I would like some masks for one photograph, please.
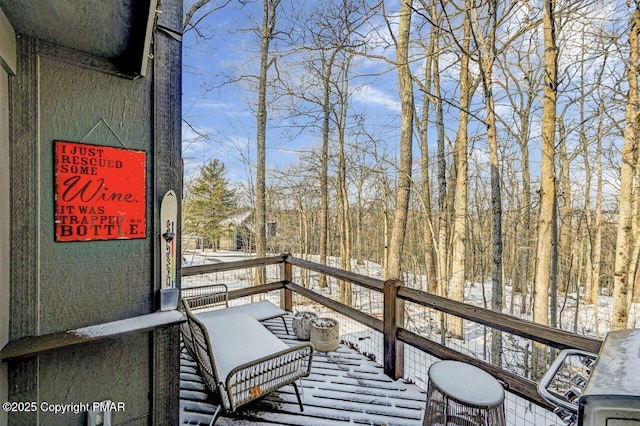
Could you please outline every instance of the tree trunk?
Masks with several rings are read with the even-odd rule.
[[[453,213],[452,252],[452,265],[451,280],[452,284],[451,299],[463,302],[464,296],[466,249],[467,188],[468,182],[467,176],[468,170],[468,112],[471,95],[469,64],[469,50],[471,35],[471,27],[470,14],[471,2],[467,0],[465,13],[460,66],[460,104],[458,126],[454,151],[454,158],[456,169],[455,197]],[[453,338],[464,339],[464,322],[462,318],[451,316],[449,323],[449,330]]]
[[[592,265],[593,271],[591,277],[592,281],[591,288],[591,300],[594,305],[594,324],[596,337],[600,338],[599,327],[599,298],[602,250],[602,215],[603,193],[602,145],[603,133],[604,103],[601,99],[599,107],[599,117],[598,130],[596,140],[596,151],[597,183],[595,212],[593,256]]]
[[[422,225],[423,223],[425,270],[426,268],[427,289],[428,293],[437,294],[437,288],[436,261],[434,246],[435,239],[434,234],[434,224],[433,215],[431,207],[431,186],[429,173],[430,169],[429,164],[428,130],[429,126],[429,110],[430,100],[429,96],[425,93],[423,104],[422,119],[420,137],[421,135],[421,170],[423,212]],[[431,83],[438,71],[439,33],[438,27],[435,25],[431,27],[430,40],[430,44],[425,67],[425,92],[430,93]],[[435,8],[435,4],[432,7],[432,19],[436,19]]]
[[[489,19],[492,20],[489,39],[484,42],[482,64],[484,88],[485,95],[487,136],[489,145],[491,169],[491,194],[492,216],[492,267],[491,271],[492,277],[492,310],[502,313],[503,299],[503,255],[502,232],[502,207],[501,182],[495,112],[495,102],[493,96],[493,66],[495,59],[495,44],[497,4],[496,0],[488,1],[489,9]],[[491,360],[494,365],[502,366],[502,334],[497,330],[493,330],[492,335]]]
[[[524,208],[523,223],[523,237],[524,245],[521,251],[523,269],[523,273],[521,278],[522,284],[518,286],[518,290],[521,294],[522,305],[521,312],[526,313],[530,312],[527,307],[527,295],[529,292],[529,282],[532,282],[530,274],[532,269],[531,260],[532,244],[533,240],[532,235],[531,204],[531,180],[528,142],[529,136],[530,114],[533,98],[532,94],[528,99],[527,106],[520,116],[523,132],[520,141],[522,171],[521,171],[523,190],[523,204]]]
[[[345,150],[346,126],[348,103],[348,87],[349,81],[348,77],[349,61],[348,59],[342,71],[342,78],[340,94],[340,103],[338,113],[338,135],[339,147],[338,170],[338,199],[340,239],[340,265],[343,270],[351,271],[351,241],[350,209],[347,188],[347,183],[346,176],[347,172]],[[340,302],[351,307],[352,301],[351,283],[347,281],[339,280],[339,298]]]
[[[440,83],[439,70],[436,69],[434,76],[434,85],[436,104],[436,125],[438,137],[437,145],[438,149],[438,228],[437,271],[438,286],[437,290],[438,296],[447,297],[449,292],[448,262],[449,260],[448,251],[449,243],[448,239],[449,235],[449,206],[452,204],[448,202],[447,189],[447,162],[445,156],[445,142],[444,115],[442,103],[440,96]],[[446,336],[445,323],[446,313],[438,312],[438,322],[440,325],[440,343],[444,345]]]
[[[436,293],[440,296],[446,296],[448,284],[447,273],[447,230],[448,226],[447,219],[447,162],[445,156],[445,142],[444,111],[442,103],[440,83],[440,49],[436,49],[433,65],[433,105],[436,115],[436,131],[437,137],[436,144],[437,148],[438,200],[438,210],[436,260]],[[442,334],[444,337],[444,330]]]
[[[443,103],[441,97],[439,60],[434,61],[434,107],[436,114],[437,146],[437,162],[438,166],[437,170],[438,190],[438,222],[437,253],[437,294],[446,297],[448,293],[447,255],[448,239],[448,226],[447,183],[446,174],[447,170],[445,146],[445,135]]]
[[[534,321],[541,324],[548,325],[549,303],[549,290],[553,233],[552,229],[555,203],[555,134],[556,112],[557,70],[557,54],[555,28],[555,0],[544,0],[543,5],[544,11],[543,16],[545,79],[542,125],[541,169],[540,174],[541,183],[540,192],[540,209],[537,230],[536,266],[534,284]],[[546,345],[534,343],[532,377],[537,380],[546,369]]]
[[[636,3],[636,8],[632,14],[629,40],[630,50],[628,73],[629,90],[626,111],[626,120],[624,132],[624,143],[622,155],[618,226],[617,231],[614,279],[614,292],[612,330],[621,330],[627,328],[629,309],[629,285],[630,251],[632,247],[631,236],[632,203],[637,150],[638,89],[638,71],[639,49],[638,38],[640,31],[640,4]]]
[[[263,0],[263,16],[261,36],[259,85],[258,94],[257,123],[257,166],[256,189],[256,215],[255,219],[256,227],[256,256],[260,258],[266,256],[266,133],[267,114],[266,95],[268,70],[270,66],[269,57],[269,49],[270,43],[273,38],[276,19],[276,9],[280,0]],[[266,284],[266,269],[262,267],[257,270],[255,285]]]
[[[559,136],[558,149],[559,177],[559,182],[558,193],[556,197],[556,203],[558,207],[559,219],[559,238],[557,251],[560,258],[554,259],[554,262],[558,262],[561,257],[562,263],[561,279],[552,280],[551,287],[551,298],[558,292],[564,293],[571,279],[567,272],[573,270],[571,251],[576,235],[573,234],[572,219],[571,193],[569,172],[570,166],[570,161],[567,152],[567,133],[564,121],[564,117],[560,117],[558,125],[558,132]],[[551,325],[556,326],[556,320],[552,311],[551,320]],[[553,303],[550,308],[553,310]]]
[[[323,78],[323,112],[322,135],[321,164],[320,187],[321,206],[320,217],[320,223],[319,262],[325,266],[327,263],[327,251],[329,226],[328,217],[328,212],[329,208],[328,201],[328,171],[329,149],[330,127],[330,116],[332,109],[330,100],[330,96],[332,84],[332,73],[334,60],[338,50],[334,50],[329,61],[323,63],[325,67]],[[319,288],[327,288],[326,276],[323,274],[319,274]]]
[[[356,225],[355,229],[356,235],[355,234],[356,256],[356,264],[361,266],[365,264],[363,254],[363,240],[362,236],[363,232],[363,202],[362,197],[363,187],[365,182],[365,178],[361,177],[358,181],[358,189],[356,197]]]
[[[632,222],[631,239],[633,247],[632,253],[630,258],[629,275],[628,280],[629,284],[628,295],[628,306],[630,306],[634,298],[638,300],[637,296],[638,286],[638,279],[640,276],[640,221],[640,192],[638,189],[638,182],[640,182],[640,157],[636,151],[635,159],[636,161],[634,173],[635,172],[632,206]],[[636,123],[635,127],[636,137],[636,144],[638,140],[638,135],[640,114],[640,103],[636,112]]]
[[[585,260],[584,301],[587,305],[593,303],[591,286],[593,285],[593,236],[592,232],[593,226],[591,200],[592,169],[589,157],[589,148],[588,139],[585,128],[580,129],[580,140],[582,147],[582,152],[585,175],[585,197],[584,204],[585,226],[585,233],[587,254]],[[580,89],[581,93],[580,102],[580,122],[585,124],[585,106],[586,102],[584,85]],[[585,72],[584,55],[580,65],[581,77],[584,78]],[[580,296],[579,290],[577,294],[578,300]]]
[[[408,211],[411,186],[413,117],[414,108],[413,87],[409,62],[409,38],[411,26],[412,0],[403,0],[401,8],[397,44],[397,64],[399,81],[401,105],[400,163],[394,220],[389,251],[389,260],[387,272],[387,278],[401,279],[401,264]]]

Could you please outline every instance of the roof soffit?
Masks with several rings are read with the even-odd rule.
[[[125,72],[139,71],[147,35],[147,25],[152,7],[155,9],[156,0],[27,0],[0,0],[0,7],[8,18],[16,33],[28,35],[62,47],[111,61]]]

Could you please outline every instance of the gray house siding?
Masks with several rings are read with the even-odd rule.
[[[8,218],[10,213],[9,206],[10,195],[9,172],[9,135],[8,74],[15,72],[15,35],[12,27],[0,9],[0,217]],[[9,308],[10,282],[9,249],[10,228],[9,220],[0,220],[0,347],[4,346],[9,340]],[[8,366],[3,362],[0,366],[0,402],[8,401]],[[0,410],[0,425],[7,424],[7,414],[4,410]]]
[[[156,296],[159,285],[159,206],[163,193],[172,188],[181,196],[180,126],[181,60],[180,41],[161,32],[155,32],[154,60],[149,61],[145,77],[129,78],[95,67],[92,59],[85,54],[28,36],[17,35],[17,75],[9,77],[0,66],[0,210],[0,302],[9,306],[0,305],[0,349],[8,342],[31,336],[40,336],[151,313],[158,309]],[[61,404],[110,400],[125,403],[126,411],[113,413],[113,424],[177,424],[179,404],[179,330],[174,326],[48,351],[3,363],[0,367],[0,400]],[[54,236],[54,145],[55,139],[146,151],[146,239],[76,242],[56,242]],[[40,410],[34,413],[9,413],[9,425],[86,424],[86,412],[60,414]],[[164,2],[159,24],[179,33],[182,8],[181,1]],[[8,420],[0,414],[0,425]]]

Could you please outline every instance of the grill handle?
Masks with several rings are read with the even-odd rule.
[[[596,355],[590,352],[574,349],[567,349],[560,351],[557,358],[553,361],[549,368],[540,380],[537,386],[537,390],[541,397],[551,404],[557,407],[561,407],[565,409],[570,410],[573,414],[577,414],[578,410],[578,402],[570,402],[559,397],[549,392],[548,388],[567,357],[577,355],[587,357],[591,359],[595,359]]]

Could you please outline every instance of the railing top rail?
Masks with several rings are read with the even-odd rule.
[[[382,292],[384,287],[384,280],[374,278],[352,272],[302,259],[289,255],[284,255],[284,261],[296,266],[317,272],[323,273],[330,276],[346,281],[357,284],[370,289]]]
[[[183,267],[181,273],[182,277],[202,274],[220,272],[255,267],[264,266],[283,263],[286,255],[277,256],[228,262],[222,262],[218,263],[194,266],[187,267]]]
[[[398,297],[407,301],[412,302],[488,326],[492,328],[520,336],[560,349],[575,348],[595,353],[599,351],[602,341],[597,339],[579,335],[563,330],[547,326],[498,312],[456,301],[402,286],[398,291]]]

